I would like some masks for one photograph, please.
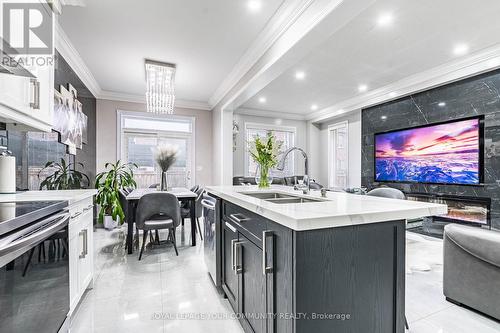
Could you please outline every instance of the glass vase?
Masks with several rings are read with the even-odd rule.
[[[258,185],[259,188],[269,188],[272,182],[272,177],[269,176],[269,167],[260,165],[257,166],[257,167],[255,180]]]
[[[168,190],[167,179],[167,173],[166,171],[162,171],[161,176],[160,191],[166,191]]]

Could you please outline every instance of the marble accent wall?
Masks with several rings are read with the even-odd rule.
[[[478,197],[488,197],[492,199],[491,223],[493,228],[500,229],[500,69],[409,96],[383,104],[362,110],[362,185],[370,189],[380,185],[374,181],[374,134],[385,131],[399,129],[480,115],[485,115],[485,131],[484,186],[476,186],[383,183],[389,186],[409,192],[440,193]],[[496,150],[491,148],[496,142]]]

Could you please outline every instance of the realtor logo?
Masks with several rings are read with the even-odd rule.
[[[48,54],[52,54],[53,46],[53,20],[52,11],[41,3],[3,3],[3,41],[2,46],[5,53],[12,55],[16,54],[21,55]]]

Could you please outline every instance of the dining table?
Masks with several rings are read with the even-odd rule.
[[[137,205],[138,202],[143,195],[157,192],[158,190],[154,188],[140,188],[132,190],[126,197],[127,203],[127,229],[126,246],[129,254],[133,254],[133,239],[135,214]],[[185,202],[189,205],[191,226],[191,242],[192,246],[196,246],[196,206],[195,202],[198,195],[186,188],[173,188],[165,192],[175,195],[181,204]]]

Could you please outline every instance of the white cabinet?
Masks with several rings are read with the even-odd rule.
[[[28,113],[30,108],[30,92],[34,83],[32,85],[30,78],[21,76],[17,76],[10,74],[0,73],[0,103],[4,106],[24,113]]]
[[[52,130],[52,123],[54,91],[54,51],[52,55],[48,54],[35,55],[19,55],[8,61],[9,57],[3,53],[0,53],[2,60],[0,67],[0,121],[9,124],[15,124],[19,130],[29,130],[44,131],[48,132]],[[0,0],[0,17],[3,17],[3,6],[4,0]],[[32,77],[25,76],[27,72],[31,73]],[[44,1],[39,1],[46,6],[50,9]],[[15,74],[3,73],[5,72],[11,72]],[[15,65],[17,61],[19,65]]]
[[[23,77],[10,74],[0,73],[0,118],[4,123],[21,125],[21,129],[44,131],[48,132],[52,130],[53,101],[54,69],[53,65],[27,67],[36,78]]]
[[[86,289],[93,288],[93,276],[94,272],[93,265],[93,206],[92,197],[73,204],[69,208],[71,218],[69,224],[69,246],[70,276],[70,315],[78,304]]]

